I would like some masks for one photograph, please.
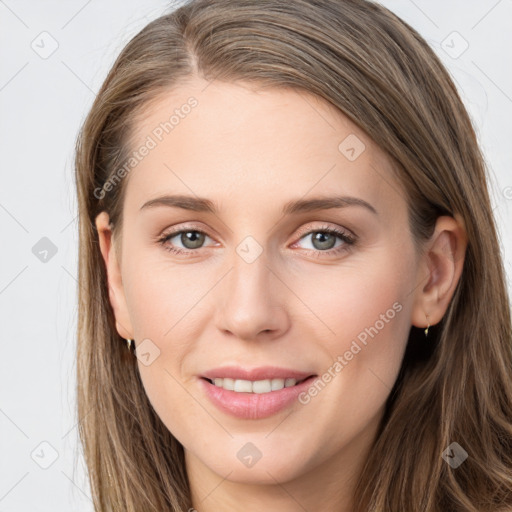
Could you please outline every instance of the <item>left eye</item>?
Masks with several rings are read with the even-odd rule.
[[[300,241],[301,240],[310,238],[312,247],[305,247],[308,249],[313,249],[323,251],[329,250],[335,248],[336,238],[340,239],[343,237],[341,235],[333,231],[327,230],[323,230],[321,231],[313,231],[301,237]]]
[[[300,240],[302,240],[311,237],[313,249],[305,248],[308,250],[312,250],[318,253],[325,253],[330,254],[345,250],[356,243],[355,237],[343,231],[334,228],[322,227],[322,228],[311,230],[301,236]],[[337,237],[342,242],[337,246],[335,246]]]

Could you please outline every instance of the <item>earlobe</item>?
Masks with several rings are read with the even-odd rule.
[[[97,215],[95,222],[98,233],[100,249],[105,265],[107,274],[109,295],[109,299],[113,309],[115,317],[117,330],[120,336],[127,339],[133,338],[132,332],[132,328],[126,304],[122,280],[121,271],[116,253],[109,216],[107,212],[103,211]]]
[[[426,247],[418,268],[417,282],[412,313],[411,323],[418,327],[426,328],[428,324],[435,325],[442,319],[450,303],[462,273],[467,243],[467,235],[462,217],[456,213],[455,217],[442,216],[437,219],[435,230]]]

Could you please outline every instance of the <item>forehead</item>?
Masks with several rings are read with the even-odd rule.
[[[394,175],[389,157],[354,123],[328,102],[307,92],[286,88],[257,89],[252,85],[242,83],[208,82],[198,79],[161,94],[142,110],[134,127],[131,150],[140,153],[143,146],[149,147],[130,172],[126,199],[139,209],[144,201],[165,193],[176,193],[210,197],[222,204],[238,204],[248,209],[268,204],[281,205],[289,200],[308,195],[344,194],[358,196],[373,204],[403,200],[403,192]]]

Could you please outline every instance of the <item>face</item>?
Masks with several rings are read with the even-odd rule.
[[[415,306],[413,293],[420,283],[419,263],[409,228],[405,195],[394,175],[388,157],[358,127],[320,98],[287,89],[257,90],[239,84],[195,81],[161,96],[138,122],[132,150],[145,145],[153,146],[127,176],[121,253],[109,260],[110,292],[121,336],[136,339],[139,371],[147,394],[157,414],[185,448],[188,470],[219,475],[233,482],[273,483],[292,480],[337,461],[352,461],[374,436],[402,360]],[[241,392],[220,389],[202,378],[212,370],[229,367],[248,371],[267,366],[312,377],[303,384],[267,392]],[[165,123],[178,108],[171,130]],[[263,391],[273,384],[264,382],[253,388]],[[260,381],[275,371],[268,374],[247,374]],[[164,196],[186,196],[178,201]]]

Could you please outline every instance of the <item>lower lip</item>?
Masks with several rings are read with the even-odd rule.
[[[210,400],[222,411],[233,416],[244,419],[262,419],[273,415],[291,405],[297,398],[299,394],[307,390],[317,376],[312,376],[297,385],[266,393],[247,393],[231,391],[214,385],[204,378],[200,378],[201,384]]]

